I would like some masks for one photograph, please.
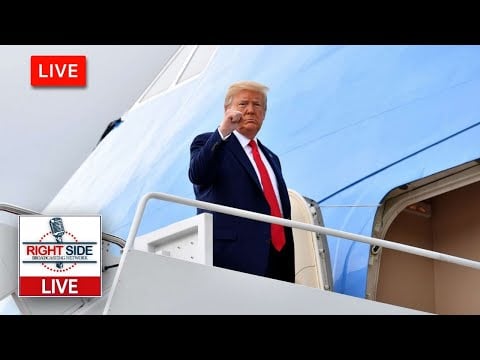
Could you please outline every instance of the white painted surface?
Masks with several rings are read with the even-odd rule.
[[[212,241],[213,235],[213,218],[211,214],[203,213],[202,214],[192,217],[138,237],[135,240],[133,247],[134,249],[171,257],[182,260],[195,262],[200,264],[209,265],[213,265],[213,245]]]
[[[0,142],[0,164],[2,168],[2,175],[0,179],[0,202],[5,202],[39,211],[43,209],[95,147],[102,133],[110,122],[123,116],[131,107],[159,73],[178,45],[0,45]],[[85,55],[87,59],[87,86],[83,88],[35,88],[30,86],[30,59],[31,55]],[[0,222],[16,225],[16,218],[9,214],[0,213]]]
[[[127,254],[119,279],[106,314],[260,314],[421,314],[426,313],[323,290],[215,267],[207,266],[136,250],[130,250]]]

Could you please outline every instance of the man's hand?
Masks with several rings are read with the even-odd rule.
[[[242,113],[239,111],[231,109],[227,109],[225,112],[224,117],[221,123],[220,124],[219,129],[223,136],[224,137],[228,136],[229,135],[236,129],[237,129],[242,119]]]

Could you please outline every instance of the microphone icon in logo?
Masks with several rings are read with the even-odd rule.
[[[63,243],[63,238],[62,238],[65,233],[63,222],[61,218],[57,217],[56,217],[49,220],[49,224],[52,232],[53,237],[54,236],[57,243]],[[56,267],[60,269],[63,268],[63,262],[56,262]]]

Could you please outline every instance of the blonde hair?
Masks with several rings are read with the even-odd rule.
[[[226,108],[231,104],[234,96],[243,90],[248,90],[260,93],[263,95],[264,101],[264,106],[266,111],[267,107],[267,92],[269,89],[268,87],[260,83],[253,81],[240,81],[234,83],[230,85],[228,89],[225,97],[224,106]]]

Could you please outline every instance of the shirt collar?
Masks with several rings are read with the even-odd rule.
[[[248,145],[250,141],[250,139],[249,139],[242,134],[240,133],[236,130],[233,131],[234,134],[237,138],[243,148],[246,148]],[[258,144],[258,143],[256,138],[252,139]]]

